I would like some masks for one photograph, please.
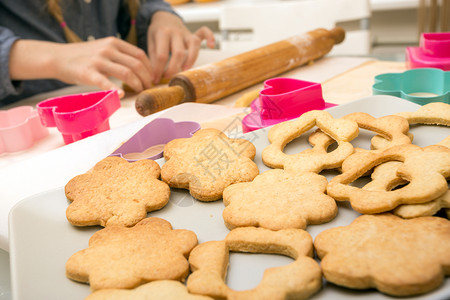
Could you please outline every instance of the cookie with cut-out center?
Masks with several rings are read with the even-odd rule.
[[[361,112],[357,112],[346,115],[342,118],[352,120],[358,123],[359,128],[371,131],[377,134],[382,137],[388,141],[382,148],[375,148],[378,150],[384,149],[398,145],[405,144],[411,144],[411,139],[409,133],[409,124],[407,120],[399,116],[393,115],[384,116],[379,118],[376,118],[367,113]]]
[[[313,253],[312,238],[306,231],[299,229],[285,229],[274,231],[262,228],[248,227],[243,227],[232,230],[223,241],[211,241],[200,244],[192,251],[189,260],[193,273],[188,277],[187,287],[190,292],[209,296],[218,299],[268,299],[272,300],[283,299],[307,299],[318,291],[322,284],[322,276],[320,268],[316,261],[311,257]],[[295,260],[288,265],[266,269],[260,283],[254,289],[238,291],[233,290],[226,285],[225,280],[230,251],[237,252],[281,254],[291,257]]]
[[[84,174],[79,175],[70,180],[65,187],[65,195],[71,202],[66,211],[67,218],[70,223],[77,226],[85,226],[96,225],[107,226],[111,225],[132,226],[146,217],[148,212],[160,209],[166,205],[170,196],[170,189],[168,185],[160,180],[160,167],[154,160],[142,160],[131,163],[121,157],[107,157],[99,162],[90,170]]]
[[[184,281],[189,271],[189,265],[187,259],[190,252],[197,244],[197,238],[194,232],[187,230],[179,229],[173,230],[170,223],[160,218],[147,218],[132,227],[114,226],[109,226],[95,233],[89,240],[89,247],[73,254],[66,263],[66,277],[79,282],[89,283],[92,291],[103,289],[127,289],[134,288],[144,283],[164,279]]]
[[[418,124],[435,125],[446,126],[450,126],[450,105],[445,103],[439,102],[432,102],[434,103],[429,103],[412,112],[402,112],[395,114],[407,120],[410,125]],[[382,136],[377,135],[372,138],[371,142],[373,149],[379,149],[386,148],[390,143]],[[413,140],[413,135],[409,134],[411,141]]]
[[[389,211],[402,204],[409,204],[424,203],[433,200],[442,195],[449,189],[446,178],[450,178],[450,148],[435,145],[424,148],[411,144],[405,144],[389,148],[381,152],[375,152],[367,151],[354,153],[343,162],[342,167],[343,173],[331,179],[327,186],[327,194],[339,201],[350,201],[352,208],[360,213],[371,214]],[[384,162],[399,161],[403,163],[396,171],[399,176],[408,182],[405,186],[394,190],[376,190],[360,188],[351,184],[370,170]]]
[[[262,157],[264,164],[272,168],[281,168],[298,172],[313,172],[317,173],[325,169],[331,169],[340,167],[344,159],[353,153],[354,149],[350,141],[358,135],[359,131],[357,123],[351,120],[333,118],[329,112],[314,110],[301,115],[299,118],[281,123],[277,124],[270,129],[268,135],[270,145],[265,148],[262,153]],[[318,143],[316,147],[294,154],[286,154],[283,151],[287,144],[313,128],[315,125],[323,132],[336,141],[338,146],[335,150],[328,152],[326,148],[332,143],[326,141]]]
[[[397,187],[408,183],[408,181],[399,176],[397,172],[398,168],[402,165],[402,162],[396,161],[391,161],[382,164],[376,167],[371,175],[372,181],[366,184],[362,189],[376,191],[389,191]],[[450,193],[448,190],[447,192],[435,199],[425,203],[413,204],[404,204],[400,205],[393,210],[392,213],[403,218],[411,218],[423,216],[431,216],[435,214],[443,208],[450,208]]]
[[[337,215],[337,206],[335,200],[325,193],[328,182],[325,177],[312,172],[294,173],[279,169],[273,169],[265,172],[257,176],[252,182],[235,184],[225,189],[223,199],[226,207],[223,212],[223,216],[225,223],[228,228],[255,226],[275,230],[290,228],[296,228],[305,229],[308,224],[322,224],[331,220]]]
[[[177,281],[165,280],[161,280],[148,283],[131,290],[121,289],[106,289],[97,291],[88,296],[85,300],[212,300],[212,298],[206,296],[189,294],[185,285]]]
[[[387,213],[378,215],[363,215],[355,219],[350,225],[333,228],[323,231],[316,236],[314,244],[317,254],[321,261],[321,266],[325,279],[338,285],[354,289],[362,289],[375,288],[384,293],[395,296],[410,296],[422,294],[433,290],[441,285],[445,276],[450,275],[450,221],[439,217],[422,217],[406,220]]]
[[[161,177],[170,187],[188,189],[191,195],[195,198],[202,201],[214,201],[222,198],[223,190],[228,186],[235,183],[252,181],[259,173],[259,169],[253,160],[256,153],[256,148],[252,143],[244,139],[237,139],[229,138],[219,130],[210,128],[212,129],[202,129],[198,131],[190,138],[181,138],[170,141],[164,148],[164,158],[167,160],[161,169]]]

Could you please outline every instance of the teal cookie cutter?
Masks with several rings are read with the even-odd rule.
[[[446,71],[436,68],[419,68],[408,70],[402,73],[388,73],[377,75],[375,78],[375,83],[372,87],[372,91],[374,95],[390,95],[405,99],[420,105],[424,105],[433,102],[442,102],[450,104],[450,71]]]

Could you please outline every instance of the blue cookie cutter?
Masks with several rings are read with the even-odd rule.
[[[390,95],[405,99],[420,105],[424,105],[433,102],[442,102],[450,104],[450,71],[446,71],[436,68],[420,68],[408,70],[402,73],[389,73],[381,74],[375,77],[375,83],[372,87],[373,95]]]

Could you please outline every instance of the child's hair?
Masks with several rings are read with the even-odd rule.
[[[61,7],[59,4],[60,0],[47,0],[48,10],[51,15],[55,18],[63,29],[67,41],[71,43],[78,42],[82,42],[81,38],[68,27],[64,19]],[[135,45],[137,44],[136,19],[140,4],[140,0],[127,0],[127,3],[131,20],[130,29],[126,38],[127,41]]]

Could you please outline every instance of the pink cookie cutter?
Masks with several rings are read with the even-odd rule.
[[[42,125],[37,111],[30,106],[22,106],[3,111],[0,111],[0,154],[21,151],[31,147],[35,142],[47,136],[48,134],[48,129]]]
[[[174,122],[173,120],[166,118],[157,118],[143,127],[135,134],[115,151],[109,156],[118,156],[126,159],[130,162],[136,161],[142,159],[157,159],[163,157],[163,146],[174,139],[191,137],[194,133],[200,129],[200,123],[188,121],[180,122]]]
[[[298,117],[304,113],[311,110],[322,110],[337,105],[325,102],[322,96],[322,89],[320,84],[291,78],[272,78],[264,82],[264,89],[260,92],[259,97],[254,100],[251,104],[251,112],[243,118],[242,125],[244,133],[263,128]]]
[[[437,33],[422,33],[420,40],[419,47],[406,47],[406,61],[408,68],[438,68],[446,71],[450,70],[450,32],[441,32]]]
[[[109,124],[109,118],[120,106],[120,99],[116,90],[104,91],[62,96],[48,99],[37,104],[37,108],[43,125],[49,127],[56,127],[62,134],[65,145],[110,129]]]

